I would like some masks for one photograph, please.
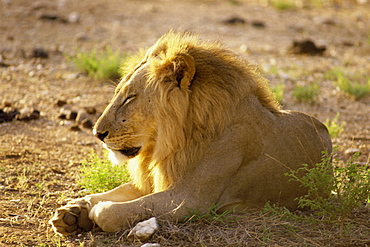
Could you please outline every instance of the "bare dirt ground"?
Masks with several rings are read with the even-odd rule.
[[[70,109],[79,110],[85,107],[95,107],[99,112],[91,117],[93,121],[108,103],[114,89],[109,83],[94,80],[76,72],[64,56],[78,51],[109,46],[113,49],[131,53],[142,47],[148,47],[159,37],[170,29],[195,32],[202,38],[221,41],[227,47],[262,68],[273,85],[283,82],[285,86],[284,108],[304,111],[323,121],[340,113],[340,120],[347,123],[341,137],[334,140],[334,145],[338,146],[337,158],[348,159],[344,152],[350,148],[356,148],[361,151],[360,162],[368,162],[370,150],[370,98],[355,100],[341,93],[323,74],[330,69],[341,68],[365,78],[370,79],[370,3],[360,4],[353,1],[333,1],[318,7],[305,7],[281,11],[257,1],[155,0],[109,0],[59,0],[37,1],[19,0],[15,1],[3,0],[0,4],[0,107],[7,105],[21,109],[35,108],[41,112],[41,117],[35,120],[0,123],[0,246],[140,246],[142,243],[130,243],[125,240],[127,231],[111,234],[98,232],[82,234],[73,238],[63,238],[55,236],[47,223],[56,208],[64,204],[67,198],[78,197],[81,189],[76,183],[81,162],[93,150],[101,154],[100,144],[92,135],[90,130],[83,128],[79,131],[71,131],[69,125],[60,125],[58,100],[65,100]],[[370,213],[364,209],[355,214],[344,235],[338,235],[336,225],[294,224],[284,219],[258,213],[250,214],[235,222],[198,221],[181,224],[162,223],[161,229],[152,240],[164,246],[370,246]],[[292,88],[297,84],[305,85],[309,82],[318,82],[322,90],[314,104],[299,103],[292,96]],[[294,41],[308,38],[327,49],[321,56],[294,55],[287,53]],[[245,22],[226,25],[224,21],[235,17],[240,18]],[[49,57],[43,59],[34,49],[46,51]]]

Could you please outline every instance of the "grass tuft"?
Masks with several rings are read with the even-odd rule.
[[[284,94],[285,84],[281,83],[279,84],[278,84],[272,87],[272,91],[274,95],[276,101],[280,104],[282,103],[283,98]]]
[[[108,47],[103,50],[98,51],[96,48],[88,52],[80,52],[76,55],[67,57],[75,66],[78,70],[96,79],[117,79],[121,77],[120,68],[121,66],[128,57],[128,54],[122,54],[113,50]]]
[[[295,1],[287,0],[270,0],[269,3],[274,7],[279,10],[285,10],[295,8],[296,6],[294,2]]]
[[[309,102],[310,104],[314,104],[315,101],[320,92],[320,86],[316,83],[311,83],[309,84],[304,86],[296,85],[293,91],[293,97],[299,102]]]
[[[343,70],[339,69],[334,69],[326,73],[326,77],[331,80],[333,80],[335,85],[339,88],[339,90],[347,94],[348,95],[352,96],[357,100],[364,98],[370,95],[370,79],[368,76],[354,75],[350,76],[346,74]],[[360,83],[359,81],[365,81],[364,83]]]
[[[344,121],[339,124],[338,119],[340,115],[340,113],[337,113],[335,117],[332,120],[328,119],[324,122],[325,125],[328,129],[329,133],[331,137],[331,138],[335,138],[340,137],[340,136],[344,130],[344,126],[347,124]]]
[[[91,153],[86,160],[82,161],[82,166],[80,170],[81,174],[81,178],[79,182],[81,186],[89,191],[89,193],[98,193],[110,190],[120,185],[129,181],[129,175],[125,166],[117,165],[118,166],[113,166],[108,159],[101,159],[96,153]]]

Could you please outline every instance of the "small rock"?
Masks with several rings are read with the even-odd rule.
[[[68,128],[72,131],[80,131],[81,130],[78,125],[73,125]]]
[[[79,21],[81,17],[81,15],[77,12],[71,12],[68,16],[68,22],[72,23],[76,23],[79,22]]]
[[[66,119],[69,120],[76,120],[78,113],[75,111],[67,111],[66,115]]]
[[[1,54],[0,57],[0,67],[8,67],[11,65],[6,63],[4,61],[4,58]]]
[[[317,47],[314,42],[313,42],[310,40],[305,40],[303,41],[294,41],[292,46],[290,49],[290,53],[295,54],[317,55],[323,55],[323,54],[326,49],[326,47]]]
[[[68,103],[64,100],[57,100],[56,105],[59,107],[61,107],[67,104]]]
[[[78,78],[79,76],[80,78],[81,73],[71,73],[63,75],[63,79],[70,80],[74,80]]]
[[[48,52],[42,48],[34,48],[33,51],[32,57],[37,58],[48,58],[49,56]]]
[[[96,114],[97,111],[95,107],[84,107],[84,109],[88,114],[92,115]]]
[[[78,41],[85,41],[89,40],[89,36],[84,33],[79,33],[75,35],[75,39]]]
[[[157,231],[159,227],[158,226],[157,221],[155,217],[153,217],[145,221],[139,222],[129,233],[127,237],[128,239],[132,241],[136,239],[135,238],[139,239],[140,241],[144,241],[148,239]]]
[[[62,113],[58,115],[58,118],[61,119],[65,120],[66,118],[66,114],[64,113]]]
[[[360,149],[354,148],[350,148],[346,150],[345,149],[345,154],[351,156],[357,153],[361,154],[360,153]]]
[[[12,105],[13,104],[8,101],[4,99],[2,102],[2,106],[5,107],[11,107]]]
[[[39,118],[40,117],[40,113],[39,111],[34,109],[30,107],[26,107],[20,111],[20,114],[16,116],[16,119],[22,121],[26,121],[35,120]]]
[[[233,17],[228,19],[227,19],[221,22],[225,23],[223,24],[232,25],[240,24],[244,24],[247,22],[243,19],[238,17]]]
[[[5,114],[3,115],[4,117],[5,122],[9,122],[16,118],[17,118],[17,117],[20,113],[16,108],[10,107],[6,107],[3,109],[3,113],[6,113],[6,116]]]
[[[77,121],[75,122],[82,123],[82,121],[88,118],[88,114],[83,110],[79,110],[75,119]]]
[[[40,111],[36,110],[34,110],[30,115],[30,119],[33,120],[39,119],[40,117]]]
[[[72,124],[72,122],[67,120],[63,120],[59,122],[59,125],[64,126],[71,126]]]
[[[252,21],[251,25],[256,28],[265,28],[266,26],[264,22],[256,20],[257,21]]]
[[[54,21],[60,19],[58,18],[60,17],[55,14],[44,13],[40,15],[39,19],[44,20],[49,20]]]
[[[85,128],[90,129],[94,126],[93,125],[92,121],[88,119],[85,119],[81,121],[81,125]]]
[[[142,247],[160,247],[160,244],[156,243],[146,243],[142,245],[140,246]]]
[[[2,108],[1,110],[0,108],[0,123],[6,122],[7,118],[7,113],[3,112]]]

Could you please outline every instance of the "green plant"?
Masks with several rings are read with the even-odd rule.
[[[279,102],[281,104],[283,99],[284,93],[285,84],[281,83],[279,84],[278,84],[273,87],[272,86],[272,91],[277,102]]]
[[[212,205],[206,214],[199,213],[196,209],[192,209],[190,215],[186,217],[186,221],[189,222],[200,221],[204,221],[210,223],[219,222],[223,223],[236,221],[239,217],[234,217],[230,215],[235,210],[227,210],[223,212],[219,213],[217,211],[217,205]]]
[[[311,83],[309,84],[304,86],[296,85],[293,91],[293,97],[295,97],[296,98],[298,102],[310,102],[312,105],[319,94],[320,92],[320,88],[318,84],[316,83]]]
[[[358,158],[358,154],[354,156],[343,165],[337,159],[332,166],[332,155],[324,154],[322,161],[311,168],[305,164],[300,168],[289,172],[284,175],[291,177],[291,180],[299,182],[303,186],[308,188],[308,194],[304,196],[297,198],[300,208],[307,207],[315,211],[317,215],[325,219],[337,221],[343,227],[345,220],[353,210],[359,207],[369,200],[370,192],[370,181],[369,164],[365,165],[361,165],[354,161]]]
[[[109,190],[114,188],[124,183],[129,181],[129,176],[126,167],[121,165],[113,166],[107,159],[101,159],[96,153],[91,153],[86,160],[82,161],[82,167],[80,168],[81,176],[79,183],[82,187],[86,189],[92,193],[97,193]]]
[[[348,76],[343,70],[339,69],[334,69],[326,73],[326,77],[329,79],[334,80],[334,84],[342,91],[347,94],[354,97],[357,100],[366,97],[370,95],[370,78],[366,76],[356,75]],[[364,83],[362,83],[358,82],[361,81],[368,81]]]
[[[340,113],[337,113],[335,117],[332,120],[328,119],[324,122],[325,125],[328,129],[329,133],[332,138],[339,137],[342,133],[344,131],[344,127],[346,123],[344,121],[339,124],[338,121],[339,123],[338,119],[340,115]]]
[[[293,2],[295,1],[287,0],[270,0],[269,3],[270,4],[274,7],[279,10],[283,10],[290,9],[296,7],[295,3]]]
[[[103,50],[98,51],[96,48],[88,52],[80,52],[76,54],[78,55],[67,57],[72,62],[78,70],[96,79],[116,79],[121,77],[120,70],[121,64],[128,58],[127,54],[122,54],[118,52],[114,52],[111,48],[108,47]]]
[[[343,91],[348,94],[353,96],[357,100],[365,97],[369,95],[370,93],[370,78],[366,84],[361,84],[358,82],[352,82],[347,78],[342,75],[340,75],[337,80],[336,84],[342,92]]]

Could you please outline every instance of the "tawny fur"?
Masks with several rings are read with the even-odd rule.
[[[204,214],[215,205],[219,211],[230,209],[245,210],[262,207],[267,202],[294,209],[298,206],[295,198],[306,194],[307,190],[284,175],[287,171],[297,169],[303,164],[313,165],[321,161],[323,151],[331,154],[331,141],[326,127],[316,119],[303,113],[281,110],[267,86],[266,80],[260,76],[256,68],[215,42],[200,41],[197,36],[181,33],[169,32],[158,40],[146,53],[141,52],[126,64],[126,75],[117,86],[114,97],[94,127],[96,136],[100,138],[111,153],[110,157],[117,163],[127,164],[132,181],[107,192],[91,195],[75,200],[58,210],[51,221],[54,231],[62,235],[69,235],[90,229],[93,221],[105,231],[115,231],[127,227],[134,222],[146,219],[152,216],[168,217],[174,220],[183,220],[192,209]]]

